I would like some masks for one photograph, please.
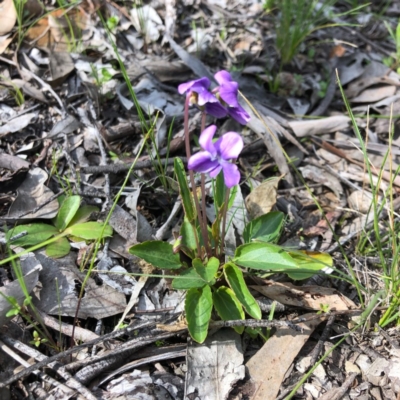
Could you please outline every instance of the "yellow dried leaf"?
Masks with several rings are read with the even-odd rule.
[[[277,194],[277,190],[278,184],[282,176],[281,177],[277,177],[267,180],[257,187],[246,197],[245,202],[246,207],[252,219],[254,219],[271,211],[276,202]]]
[[[4,36],[11,31],[15,24],[17,19],[17,15],[13,0],[3,0],[0,4],[0,36]]]

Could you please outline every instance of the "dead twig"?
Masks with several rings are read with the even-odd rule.
[[[47,366],[55,370],[66,381],[65,385],[62,385],[54,379],[41,372],[34,371],[34,373],[40,376],[45,381],[62,390],[66,394],[70,395],[76,391],[77,391],[87,400],[96,400],[96,397],[84,386],[73,378],[69,373],[64,370],[64,366],[56,361],[48,364]],[[2,336],[2,340],[8,345],[31,357],[41,361],[46,361],[48,358],[38,351],[30,347],[19,341],[6,336]],[[13,357],[24,366],[30,367],[30,364],[14,353]],[[10,352],[7,353],[11,356]],[[2,348],[4,352],[6,350]]]
[[[3,382],[0,382],[0,388],[5,387],[10,384],[29,375],[40,368],[44,367],[50,364],[51,362],[56,361],[65,357],[76,353],[85,348],[101,343],[105,341],[123,336],[135,330],[146,328],[156,325],[154,322],[143,322],[136,325],[132,325],[126,328],[111,333],[103,336],[99,338],[67,350],[38,362],[35,364],[14,375],[8,379]],[[3,335],[0,335],[0,340],[3,340],[6,344],[8,338]]]
[[[131,164],[113,164],[111,165],[95,166],[83,167],[78,169],[81,174],[110,173],[118,174],[118,173],[127,171],[131,168]],[[143,161],[139,161],[134,165],[133,170],[136,170],[153,167],[155,161],[151,160],[147,160]],[[160,162],[164,165],[170,166],[174,164],[174,158],[169,158],[167,159],[161,159]],[[187,157],[179,157],[185,165],[187,162]]]
[[[323,349],[324,344],[326,340],[327,340],[329,336],[334,322],[336,318],[336,316],[335,315],[331,315],[328,320],[326,325],[316,345],[310,355],[310,359],[309,366],[313,365],[315,364],[317,360],[319,355]]]
[[[160,340],[168,339],[178,334],[185,333],[187,329],[182,329],[175,332],[170,332],[158,334],[159,335],[152,334],[134,339],[113,350],[101,355],[94,356],[84,360],[68,364],[65,368],[69,370],[74,370],[85,365],[87,365],[75,374],[74,378],[83,384],[88,383],[99,374],[120,364],[122,359],[123,360],[130,356],[140,348]]]
[[[343,383],[341,387],[332,389],[327,392],[320,397],[319,396],[319,400],[339,400],[344,398],[344,396],[350,387],[353,383],[358,373],[354,372],[351,372]]]

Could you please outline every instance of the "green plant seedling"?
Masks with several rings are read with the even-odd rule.
[[[321,302],[320,306],[320,310],[316,313],[319,314],[328,313],[330,310],[330,305],[328,304],[322,304]]]
[[[119,21],[119,17],[115,15],[113,15],[108,18],[106,22],[108,28],[112,33],[115,30],[118,25]]]
[[[19,304],[16,298],[11,296],[6,296],[2,293],[0,291],[0,295],[1,295],[6,298],[6,299],[10,304],[13,307],[6,313],[6,317],[12,317],[17,315],[21,313],[22,308]],[[27,297],[29,298],[25,298],[23,303],[23,307],[25,307],[30,304],[31,300],[31,297]]]
[[[67,238],[68,236],[77,238],[81,240],[96,240],[100,238],[104,228],[103,237],[108,237],[112,235],[112,228],[108,225],[103,227],[103,224],[96,222],[87,222],[90,216],[93,212],[98,210],[97,207],[85,205],[80,207],[81,200],[80,196],[73,196],[65,198],[61,205],[57,215],[53,220],[53,225],[42,223],[35,223],[18,226],[8,231],[6,236],[7,240],[22,232],[26,232],[26,235],[16,240],[11,243],[23,247],[34,246],[22,252],[0,261],[0,266],[26,253],[46,246],[46,252],[48,256],[55,258],[64,257],[70,250],[70,245]]]
[[[398,74],[400,70],[400,20],[398,23],[395,32],[393,31],[391,27],[386,20],[384,23],[390,35],[390,36],[394,42],[396,47],[396,52],[389,57],[384,58],[383,60],[384,64],[391,68],[395,70],[396,70]]]
[[[21,106],[25,101],[24,95],[21,89],[14,83],[10,80],[1,75],[0,74],[0,79],[4,82],[5,86],[1,85],[0,88],[6,87],[13,94],[15,101],[18,106]]]
[[[28,343],[35,345],[37,347],[38,347],[42,344],[48,342],[48,339],[44,338],[41,338],[38,332],[36,331],[37,330],[33,331],[33,340]]]

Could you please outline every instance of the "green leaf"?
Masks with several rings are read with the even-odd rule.
[[[13,308],[11,309],[7,312],[5,316],[8,318],[8,317],[12,317],[18,315],[18,314],[20,311],[21,310],[17,308]]]
[[[224,273],[226,280],[238,299],[245,309],[247,313],[256,319],[261,319],[261,310],[258,304],[254,298],[251,294],[244,280],[242,271],[233,263],[227,263],[224,267]]]
[[[278,211],[273,211],[259,217],[250,222],[244,229],[243,236],[245,243],[250,243],[254,239],[265,242],[272,242],[279,237],[280,232],[283,224],[284,218],[284,214]]]
[[[175,158],[174,163],[174,168],[177,178],[180,189],[180,193],[181,195],[186,217],[187,217],[188,221],[192,223],[196,218],[196,213],[193,198],[189,188],[186,176],[186,172],[184,166],[180,158]],[[195,191],[195,188],[192,189]]]
[[[400,53],[400,21],[397,25],[396,32],[396,46],[397,54],[399,57]]]
[[[80,196],[75,195],[67,198],[63,202],[55,219],[54,224],[59,231],[61,232],[65,230],[75,215],[79,208],[81,200]]]
[[[255,328],[247,327],[246,326],[245,331],[250,337],[250,338],[254,340],[257,339],[258,336],[260,332],[260,328]]]
[[[91,214],[95,212],[99,211],[98,207],[89,205],[82,205],[78,210],[72,220],[70,221],[70,225],[74,225],[76,224],[83,223],[89,220]]]
[[[204,287],[208,282],[201,278],[194,268],[190,268],[190,269],[183,271],[180,275],[173,279],[172,284],[172,289],[183,290],[187,290],[193,288],[199,288]]]
[[[221,210],[222,207],[225,201],[226,188],[224,180],[223,172],[221,171],[217,176],[215,180],[215,187],[214,200],[216,207],[216,211]]]
[[[202,288],[192,288],[187,293],[185,301],[185,310],[189,333],[194,340],[199,343],[203,343],[207,336],[208,327],[211,316],[213,301],[210,287],[208,285]]]
[[[103,224],[96,222],[88,222],[84,223],[73,225],[67,228],[65,232],[68,235],[72,235],[81,238],[85,240],[94,240],[99,239],[102,233],[103,229]],[[102,237],[111,237],[113,232],[112,228],[107,225],[104,230]]]
[[[203,280],[211,285],[215,284],[215,277],[217,273],[220,264],[219,260],[215,257],[211,257],[208,262],[206,267],[204,266],[202,261],[198,258],[194,259],[193,262],[193,266],[197,273]]]
[[[27,235],[20,238],[10,243],[10,244],[17,245],[25,247],[28,246],[33,246],[42,242],[48,239],[52,236],[59,233],[57,229],[53,226],[47,224],[41,223],[31,223],[33,224],[19,225],[14,228],[9,230],[6,235],[6,239],[8,240],[12,237],[22,232],[26,231]]]
[[[63,202],[64,202],[67,197],[65,194],[60,194],[62,195],[58,196],[57,200],[59,205],[60,208]]]
[[[63,237],[50,244],[46,247],[46,254],[50,257],[55,258],[59,258],[63,257],[69,253],[70,249],[70,245],[68,240],[64,237]]]
[[[296,261],[299,268],[299,271],[288,271],[287,273],[290,278],[296,280],[300,280],[307,279],[314,275],[324,268],[333,266],[333,260],[331,256],[326,253],[307,251],[298,251],[296,252],[290,252],[291,257]]]
[[[129,249],[129,253],[135,255],[156,267],[162,269],[178,269],[182,267],[182,264],[180,260],[179,254],[174,254],[172,245],[166,242],[160,241],[147,241],[133,246]]]
[[[182,237],[182,242],[181,240],[182,245],[194,251],[197,249],[196,238],[197,231],[196,233],[195,228],[190,222],[185,215],[181,228],[180,233]]]
[[[235,198],[237,194],[238,190],[238,185],[235,185],[231,190],[230,192],[228,204],[228,211],[234,204]]]
[[[244,320],[245,316],[242,306],[231,289],[224,286],[220,286],[218,290],[213,293],[213,301],[215,308],[220,316],[224,321],[235,320]],[[234,327],[235,331],[241,334],[244,330],[244,326],[240,326],[238,327]]]
[[[280,271],[290,269],[298,269],[297,263],[291,256],[280,247],[272,244],[254,242],[254,243],[245,244],[238,247],[235,252],[235,256],[232,262],[244,267],[262,270]]]

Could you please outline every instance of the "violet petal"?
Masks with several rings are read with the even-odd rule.
[[[236,82],[229,82],[225,84],[222,84],[219,88],[219,94],[222,100],[231,107],[236,107],[239,105],[238,100],[238,83]]]
[[[207,173],[211,170],[215,169],[219,164],[217,159],[213,160],[211,155],[209,152],[205,151],[201,151],[191,156],[188,162],[188,169],[193,170],[197,172],[203,173]]]
[[[205,107],[205,109],[206,113],[214,117],[218,118],[222,118],[226,116],[227,116],[228,112],[229,111],[218,102],[208,102]]]
[[[217,154],[217,152],[214,145],[212,140],[214,136],[217,129],[216,125],[210,125],[210,126],[204,129],[199,138],[199,142],[203,150],[207,151],[211,156],[211,157],[215,158]]]
[[[243,148],[243,139],[238,133],[234,132],[226,132],[216,143],[215,141],[214,146],[220,156],[224,160],[236,159],[239,155]]]
[[[247,123],[250,119],[250,115],[239,105],[236,107],[229,107],[228,110],[229,115],[238,122],[243,125],[246,125]]]
[[[214,94],[213,94],[206,89],[202,89],[202,90],[197,92],[198,94],[198,105],[201,106],[202,106],[208,103],[217,103],[218,101]]]
[[[193,91],[197,93],[201,92],[208,89],[210,85],[210,81],[208,78],[204,77],[199,79],[190,81],[179,85],[178,88],[178,92],[181,94],[187,93],[189,91]]]
[[[222,71],[217,72],[214,76],[218,83],[221,85],[232,81],[232,79],[230,73],[225,70],[220,70]]]
[[[208,170],[208,174],[209,174],[211,178],[215,178],[219,173],[221,171],[222,167],[219,163],[213,170],[209,171]]]
[[[224,179],[225,185],[229,188],[231,188],[236,185],[240,182],[240,173],[237,166],[234,164],[227,162],[222,162],[222,167],[224,175]]]

